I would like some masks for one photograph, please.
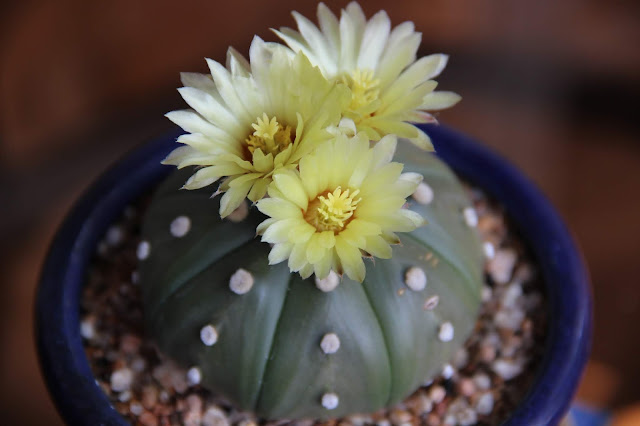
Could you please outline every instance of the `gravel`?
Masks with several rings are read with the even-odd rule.
[[[526,392],[534,377],[541,358],[546,328],[545,300],[536,265],[499,208],[477,189],[469,189],[474,204],[473,209],[465,212],[466,224],[477,227],[484,244],[486,261],[481,311],[474,333],[437,378],[433,378],[400,404],[372,414],[354,415],[337,421],[313,422],[264,421],[248,413],[237,411],[223,398],[199,386],[196,372],[178,366],[158,352],[144,334],[137,265],[147,257],[152,248],[139,237],[140,219],[149,200],[126,208],[120,220],[112,225],[97,246],[83,293],[80,331],[97,384],[106,393],[114,407],[129,423],[142,425],[267,426],[291,426],[431,425],[490,425],[499,423],[506,418]],[[335,276],[318,283],[326,292],[340,283]],[[433,309],[438,300],[427,300],[424,309]],[[203,338],[213,344],[213,335],[208,329]],[[447,325],[441,337],[448,338]],[[424,198],[410,202],[426,202]]]

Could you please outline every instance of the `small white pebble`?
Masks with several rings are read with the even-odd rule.
[[[138,356],[133,359],[131,363],[131,367],[133,371],[139,373],[145,370],[146,368],[146,361],[143,357],[139,356]]]
[[[488,302],[492,297],[493,292],[492,288],[487,285],[483,285],[482,289],[481,290],[481,298],[483,302]]]
[[[177,238],[183,237],[190,231],[191,227],[191,221],[189,217],[183,215],[177,217],[171,222],[170,227],[170,231],[171,235]]]
[[[340,278],[337,273],[335,273],[332,269],[326,277],[320,280],[317,276],[315,279],[316,287],[322,291],[327,292],[333,291],[339,284]]]
[[[416,189],[412,196],[418,203],[425,205],[429,204],[433,201],[434,195],[432,188],[427,184],[425,182],[421,182]]]
[[[324,335],[320,344],[322,351],[326,354],[332,354],[337,352],[340,347],[340,340],[338,336],[334,333],[328,333]]]
[[[475,402],[474,407],[477,413],[481,415],[489,415],[493,411],[494,403],[494,398],[492,392],[486,392],[481,395]]]
[[[517,303],[520,299],[523,293],[520,283],[515,282],[515,283],[509,285],[506,290],[501,297],[501,304],[506,307],[514,307],[519,303]]]
[[[219,408],[215,406],[210,406],[205,411],[201,421],[203,426],[229,426],[229,421],[225,413]]]
[[[254,278],[252,274],[248,271],[240,267],[231,277],[229,283],[229,287],[235,294],[242,295],[250,291],[254,284]]]
[[[151,247],[149,242],[147,241],[142,241],[138,244],[136,253],[139,260],[143,260],[147,259],[150,253],[150,251]]]
[[[478,223],[478,217],[476,212],[474,208],[470,207],[468,207],[463,210],[463,214],[465,222],[469,227],[476,227]]]
[[[455,371],[454,367],[450,364],[445,364],[442,370],[441,375],[443,378],[447,380],[452,378],[455,373]]]
[[[106,243],[108,246],[115,247],[119,245],[123,241],[124,237],[124,233],[122,228],[117,225],[113,225],[107,230],[105,238]]]
[[[227,220],[228,219],[232,222],[237,223],[242,221],[247,217],[249,210],[248,205],[246,201],[243,201],[232,213],[227,216]]]
[[[492,369],[494,372],[505,380],[510,380],[516,377],[521,374],[523,368],[521,364],[516,362],[504,359],[498,359],[492,363]]]
[[[170,394],[165,390],[161,390],[158,397],[161,402],[163,403],[167,403],[170,399]]]
[[[524,311],[517,309],[508,309],[502,309],[496,313],[494,317],[494,321],[498,328],[507,329],[515,331],[519,329],[525,317]]]
[[[198,367],[191,367],[187,372],[187,380],[190,385],[196,385],[200,383],[202,378],[201,371]]]
[[[339,403],[339,398],[337,397],[339,396],[334,393],[327,393],[322,396],[322,401],[321,399],[322,406],[328,410],[332,410],[338,407]]]
[[[110,383],[111,389],[115,392],[122,392],[129,389],[132,383],[133,379],[133,373],[130,369],[125,367],[114,371],[111,375],[110,379]]]
[[[423,309],[426,310],[432,310],[436,308],[439,302],[439,297],[437,294],[426,299],[423,305]]]
[[[472,378],[474,383],[476,387],[477,388],[481,390],[488,390],[491,386],[491,381],[490,377],[486,374],[482,373],[476,373]]]
[[[429,398],[436,404],[438,404],[443,401],[446,395],[446,390],[441,386],[437,385],[432,387],[429,391]]]
[[[405,284],[413,291],[421,291],[425,289],[427,282],[427,278],[424,270],[418,267],[411,267],[406,271],[405,278]]]
[[[504,284],[508,283],[513,272],[513,269],[517,261],[517,253],[512,249],[501,249],[496,251],[494,258],[487,264],[487,269],[493,280],[498,284]]]
[[[130,413],[134,415],[135,416],[140,416],[144,411],[144,407],[139,402],[135,401],[134,401],[130,403],[129,409]]]
[[[127,402],[131,399],[132,395],[131,391],[129,390],[125,390],[118,396],[118,400],[121,402]]]
[[[446,323],[441,324],[440,329],[439,327],[438,338],[443,342],[448,342],[454,339],[454,329],[453,324],[449,322],[444,322]]]
[[[215,327],[209,324],[203,327],[200,332],[200,337],[203,343],[207,346],[211,346],[216,343],[218,339],[218,335],[217,331]]]
[[[88,317],[81,321],[80,328],[80,333],[82,337],[89,340],[93,339],[96,335],[95,326],[95,317]]]
[[[484,254],[487,259],[493,259],[495,255],[495,249],[494,245],[490,242],[489,243],[488,241],[483,243],[483,250]]]
[[[138,284],[139,282],[139,273],[137,270],[133,270],[131,274],[131,283],[134,284]]]

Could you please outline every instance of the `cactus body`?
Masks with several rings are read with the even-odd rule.
[[[479,307],[482,272],[482,253],[476,232],[464,219],[463,210],[469,207],[469,201],[453,173],[438,158],[401,142],[395,159],[405,164],[405,170],[422,174],[435,195],[433,201],[425,205],[410,199],[409,207],[423,215],[429,223],[409,234],[400,234],[402,244],[394,247],[392,260],[368,260],[366,278],[362,284],[345,279],[334,291],[323,292],[316,287],[314,277],[303,281],[297,273],[290,273],[285,262],[269,267],[267,257],[270,247],[255,238],[255,227],[265,218],[253,207],[243,221],[221,220],[217,214],[219,198],[210,199],[211,188],[195,191],[178,191],[193,170],[174,172],[159,188],[145,218],[143,237],[151,246],[149,257],[141,262],[141,279],[147,330],[163,351],[187,367],[197,366],[201,372],[203,385],[225,396],[240,408],[266,418],[310,418],[325,419],[356,413],[367,413],[402,400],[428,378],[437,373],[463,343],[473,328]],[[241,268],[250,272],[254,284],[246,294],[237,294],[229,288],[230,277]],[[414,266],[426,273],[427,283],[423,290],[412,290],[406,283],[406,272]],[[179,216],[187,217],[191,225],[186,235],[178,237],[170,232],[171,223]],[[327,333],[334,333],[340,344],[335,353],[326,353],[320,345]],[[217,331],[217,341],[209,346],[201,339],[200,330],[209,324]],[[454,333],[451,340],[441,333],[444,323],[452,324]],[[334,409],[323,396],[336,394]],[[438,306],[424,306],[427,300],[433,301],[433,296],[438,296]]]

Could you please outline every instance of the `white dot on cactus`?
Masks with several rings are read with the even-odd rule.
[[[423,309],[426,310],[432,310],[436,308],[439,302],[439,296],[437,295],[433,295],[426,299],[423,305]]]
[[[227,217],[230,221],[235,223],[240,222],[246,218],[248,214],[249,210],[248,205],[246,201],[243,201],[232,213],[227,216]]]
[[[321,279],[315,278],[316,287],[324,292],[328,292],[332,291],[339,285],[340,279],[337,273],[336,274],[332,269],[329,274],[325,278]]]
[[[450,364],[445,364],[442,370],[441,374],[443,378],[447,380],[453,377],[455,371],[452,365]]]
[[[438,338],[443,342],[448,342],[452,340],[454,336],[454,328],[451,322],[446,322],[442,324],[441,323],[438,334]]]
[[[322,401],[321,399],[322,406],[328,410],[332,410],[336,408],[339,404],[339,400],[338,396],[334,393],[327,393],[322,396]]]
[[[151,247],[149,242],[147,241],[142,241],[138,244],[137,248],[136,253],[138,259],[140,260],[144,260],[148,258],[150,253]]]
[[[239,295],[245,294],[250,291],[253,286],[254,282],[254,278],[252,274],[248,271],[240,267],[231,277],[229,283],[229,288],[235,293]]]
[[[189,217],[185,216],[178,216],[171,222],[170,227],[170,231],[171,235],[177,238],[183,237],[190,231],[191,227],[191,221]]]
[[[425,289],[427,282],[427,278],[424,270],[418,267],[411,267],[406,271],[405,276],[405,284],[413,291],[421,291]]]
[[[493,259],[495,255],[495,249],[494,245],[490,242],[484,242],[483,245],[483,250],[484,254],[487,259]]]
[[[478,217],[476,212],[474,208],[470,207],[466,207],[463,211],[464,220],[469,227],[473,227],[477,226],[478,222]]]
[[[421,204],[426,205],[432,202],[434,195],[432,188],[427,184],[425,182],[421,182],[417,187],[412,196],[417,202]]]
[[[215,327],[209,324],[203,327],[200,332],[200,337],[203,343],[207,346],[211,346],[216,343],[218,339],[218,335],[217,331]]]
[[[328,333],[323,336],[320,344],[322,351],[326,354],[332,354],[337,352],[340,347],[340,340],[338,336],[334,333]]]
[[[200,383],[202,378],[201,371],[198,367],[191,367],[187,372],[187,380],[190,385],[196,385]]]

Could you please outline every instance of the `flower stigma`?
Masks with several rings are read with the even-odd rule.
[[[266,155],[271,154],[275,156],[286,149],[294,141],[295,135],[290,125],[284,126],[277,121],[275,116],[270,119],[265,112],[262,117],[258,117],[256,121],[252,125],[254,131],[245,141],[249,151],[252,155],[256,149],[260,149]]]
[[[348,223],[351,219],[361,199],[360,197],[356,198],[360,192],[358,189],[352,192],[347,188],[344,192],[339,185],[333,192],[328,191],[324,193],[326,195],[320,195],[310,202],[305,215],[305,220],[320,232],[329,231],[336,233],[340,232]]]
[[[349,75],[342,76],[342,81],[351,89],[352,93],[351,103],[349,107],[350,110],[354,111],[367,106],[378,99],[380,92],[380,80],[375,78],[373,70],[364,70],[356,69]]]

